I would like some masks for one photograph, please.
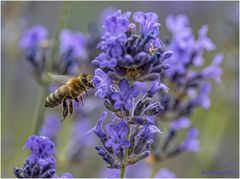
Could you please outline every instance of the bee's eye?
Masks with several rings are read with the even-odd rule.
[[[84,81],[82,82],[87,83],[87,80],[85,79],[82,80]]]

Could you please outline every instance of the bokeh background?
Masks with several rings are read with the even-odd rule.
[[[152,11],[157,13],[161,24],[160,31],[160,38],[170,35],[165,26],[165,19],[168,15],[175,14],[185,14],[189,16],[191,26],[196,35],[199,28],[206,23],[209,27],[209,36],[217,46],[217,50],[206,55],[206,60],[210,62],[213,55],[217,52],[222,52],[225,57],[222,67],[224,71],[222,78],[222,84],[218,85],[213,85],[213,89],[211,95],[211,108],[207,111],[200,109],[195,112],[191,119],[194,126],[199,127],[200,133],[200,151],[197,153],[186,153],[160,164],[162,167],[166,167],[175,173],[177,177],[206,177],[201,173],[204,171],[224,171],[228,170],[235,171],[230,175],[209,175],[208,177],[237,177],[239,170],[239,111],[239,91],[238,87],[239,59],[238,53],[239,47],[239,2],[234,2],[71,2],[71,8],[67,28],[85,33],[88,31],[89,24],[98,20],[103,10],[108,7],[112,7],[124,11]],[[28,152],[22,148],[26,140],[32,133],[35,115],[38,107],[38,100],[41,88],[31,75],[31,67],[24,58],[23,54],[18,47],[18,41],[23,31],[35,24],[41,24],[45,26],[49,29],[49,36],[53,37],[57,21],[58,15],[62,2],[1,2],[2,15],[1,24],[1,43],[2,47],[1,52],[1,84],[2,88],[1,99],[1,150],[2,154],[1,167],[1,177],[14,177],[12,171],[12,166],[22,166]],[[66,149],[72,136],[72,130],[74,122],[70,120],[66,120],[59,133],[57,140],[58,159],[57,163],[58,173],[66,171],[72,172],[75,177],[98,177],[104,163],[97,154],[94,149],[94,143],[84,148],[80,157],[80,161],[73,163],[66,162],[67,151]],[[87,127],[83,127],[83,130],[87,130],[93,127],[102,110],[101,108],[97,108],[90,115],[84,116],[88,122]],[[85,100],[91,107],[91,98]],[[80,140],[85,141],[84,137]],[[57,113],[61,114],[59,109]]]

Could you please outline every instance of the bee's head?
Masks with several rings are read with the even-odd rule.
[[[87,74],[83,74],[79,75],[81,76],[81,83],[87,88],[94,88],[94,87],[92,83],[92,79],[91,75]]]

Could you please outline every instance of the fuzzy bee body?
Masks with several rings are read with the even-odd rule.
[[[53,92],[49,94],[45,100],[45,107],[49,107],[52,108],[57,106],[61,104],[62,102],[63,106],[63,119],[65,119],[69,111],[72,117],[73,108],[73,104],[72,100],[79,102],[78,99],[79,96],[82,103],[83,104],[82,94],[83,96],[84,92],[87,94],[87,89],[92,88],[94,88],[92,84],[92,80],[90,75],[84,74],[80,74],[80,75],[76,77],[72,77],[67,80],[66,84],[65,84],[61,86]],[[66,100],[69,100],[69,106],[66,101]]]

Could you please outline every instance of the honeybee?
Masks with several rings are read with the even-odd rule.
[[[73,109],[73,100],[75,100],[79,105],[79,100],[78,98],[79,96],[83,106],[83,100],[82,96],[85,92],[87,96],[88,95],[87,91],[90,87],[91,88],[95,89],[92,83],[92,79],[91,75],[82,73],[80,75],[72,77],[73,76],[69,76],[59,75],[49,74],[49,75],[53,80],[58,82],[59,83],[64,84],[58,88],[53,92],[48,95],[45,100],[45,107],[49,107],[52,108],[57,106],[61,104],[62,102],[63,110],[63,118],[62,122],[67,116],[69,111],[70,115],[70,119],[72,117]],[[67,104],[67,99],[69,102],[69,104]]]

